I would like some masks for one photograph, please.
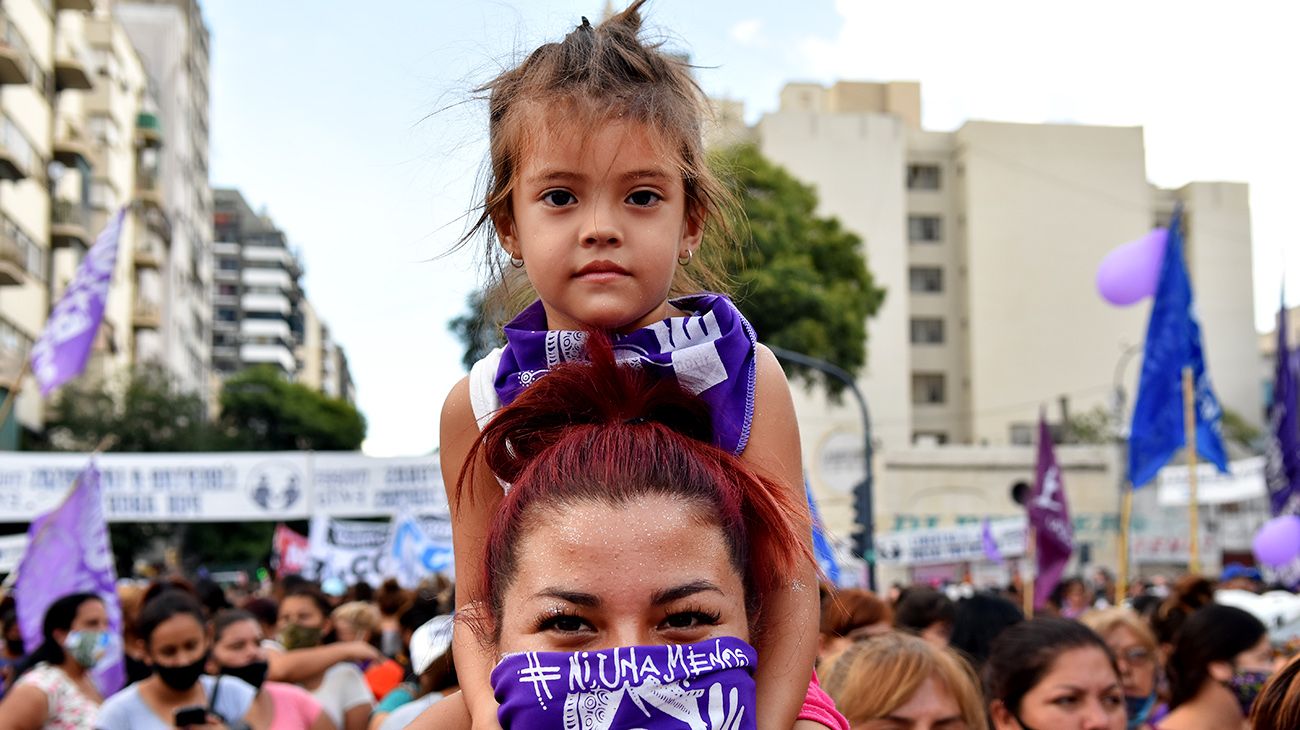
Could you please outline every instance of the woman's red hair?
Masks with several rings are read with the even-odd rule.
[[[786,588],[814,562],[809,546],[810,525],[807,511],[787,490],[731,454],[712,445],[712,429],[707,404],[681,389],[674,380],[646,373],[640,366],[617,364],[610,341],[602,333],[587,334],[588,363],[563,364],[536,381],[486,425],[468,456],[457,486],[459,492],[473,479],[473,466],[480,456],[493,474],[511,485],[487,532],[483,580],[486,605],[498,627],[502,594],[515,576],[517,543],[529,526],[528,517],[539,509],[595,499],[619,506],[649,495],[669,497],[698,505],[723,530],[734,566],[744,577],[752,622],[768,595]]]

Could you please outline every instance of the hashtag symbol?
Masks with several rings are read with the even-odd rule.
[[[527,667],[519,670],[520,681],[532,684],[536,696],[543,709],[547,709],[543,698],[543,691],[546,699],[554,699],[547,683],[560,680],[560,667],[548,666],[542,666],[534,651],[526,653],[528,663]]]

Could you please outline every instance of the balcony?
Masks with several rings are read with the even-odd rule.
[[[0,84],[27,84],[30,80],[28,72],[29,50],[24,38],[9,21],[7,16],[0,9]]]
[[[0,286],[21,286],[27,282],[26,258],[21,247],[9,235],[0,235]]]
[[[87,169],[93,166],[90,147],[81,140],[68,135],[62,135],[53,142],[52,149],[54,159],[66,166],[73,169]]]
[[[137,115],[135,134],[137,146],[144,148],[158,148],[162,146],[163,140],[161,124],[156,114],[147,112],[142,112]]]
[[[89,219],[89,209],[77,202],[66,199],[58,199],[53,202],[51,221],[51,245],[55,248],[71,246],[89,247],[92,240]]]
[[[9,118],[0,116],[0,180],[18,181],[25,179],[29,176],[34,157],[34,153],[30,144]]]
[[[136,269],[160,269],[162,265],[163,255],[160,246],[153,242],[147,240],[137,243],[135,248],[133,258]]]
[[[89,12],[93,12],[95,8],[95,4],[94,0],[55,0],[55,7],[57,11],[67,10],[72,11]]]
[[[88,61],[85,52],[80,48],[65,43],[60,45],[55,55],[54,64],[54,71],[56,91],[75,90],[85,91],[93,89],[93,79],[91,73],[92,64]]]
[[[135,191],[135,200],[143,208],[161,211],[163,207],[162,194],[158,172],[151,169],[137,169]]]
[[[137,329],[157,330],[161,328],[161,307],[157,302],[146,297],[136,297],[133,318],[133,326]]]

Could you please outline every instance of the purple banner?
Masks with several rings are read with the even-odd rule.
[[[1035,487],[1028,505],[1028,519],[1036,534],[1036,551],[1037,573],[1035,583],[1035,609],[1046,606],[1049,596],[1058,584],[1073,551],[1073,529],[1069,514],[1064,486],[1054,452],[1054,445],[1045,417],[1040,415]]]
[[[21,633],[26,646],[32,651],[43,642],[42,627],[46,610],[57,599],[73,593],[88,592],[98,594],[104,601],[109,617],[110,633],[121,636],[122,616],[116,592],[113,559],[101,503],[99,472],[93,461],[79,477],[71,493],[58,508],[37,518],[28,529],[29,542],[19,566],[14,592]],[[96,666],[95,679],[105,697],[126,684],[121,642],[111,644],[110,653]]]
[[[986,517],[983,521],[981,533],[982,546],[985,557],[990,561],[996,564],[1003,564],[1003,557],[997,545],[996,540],[993,534],[990,519]]]
[[[62,297],[53,308],[45,328],[31,352],[32,370],[39,384],[42,396],[47,397],[52,391],[83,372],[91,353],[95,337],[103,317],[105,302],[115,266],[121,229],[125,211],[124,207],[113,216],[85,257]]]

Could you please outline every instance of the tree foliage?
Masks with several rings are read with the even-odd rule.
[[[173,378],[160,369],[141,367],[107,383],[89,380],[66,387],[51,412],[46,429],[46,447],[64,451],[92,451],[110,434],[116,438],[110,450],[126,452],[173,452],[206,451],[216,448],[217,435],[206,417],[204,400],[196,394],[182,391]]]
[[[834,219],[818,216],[816,192],[764,157],[754,145],[740,145],[715,152],[711,162],[736,193],[743,219],[732,224],[744,245],[729,248],[705,244],[700,256],[701,264],[719,267],[733,284],[731,295],[764,342],[825,360],[855,374],[867,363],[866,320],[877,312],[885,296],[867,268],[862,240]],[[484,293],[474,291],[467,300],[467,310],[448,324],[465,347],[463,361],[467,368],[501,342],[498,313],[484,313]],[[792,373],[810,382],[822,381],[833,395],[844,387],[839,381],[787,364]]]
[[[269,366],[258,366],[234,375],[225,382],[220,397],[221,412],[219,424],[229,450],[292,450],[347,451],[359,449],[366,433],[366,420],[355,407],[341,399],[330,398],[303,385],[288,381]]]

